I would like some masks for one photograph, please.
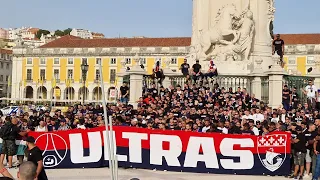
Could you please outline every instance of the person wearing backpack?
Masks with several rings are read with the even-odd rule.
[[[17,126],[18,122],[18,119],[14,117],[11,120],[11,122],[7,122],[0,130],[0,138],[2,138],[3,139],[2,148],[0,159],[0,163],[4,164],[3,163],[5,155],[9,156],[8,157],[8,167],[11,168],[12,168],[12,162],[13,156],[17,153],[15,141],[18,135],[25,136],[31,130],[29,130],[25,132],[21,132],[19,127]]]

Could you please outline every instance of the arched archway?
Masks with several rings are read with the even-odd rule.
[[[61,91],[60,87],[56,86],[55,88],[52,88],[52,94],[51,92],[52,99],[59,100],[61,99]]]
[[[68,87],[65,89],[65,93],[64,93],[65,95],[65,99],[68,100],[74,100],[75,95],[75,91],[73,87]]]
[[[81,87],[79,90],[79,100],[83,100],[83,96],[84,98],[84,100],[88,100],[89,92],[88,88],[86,87]]]
[[[24,93],[25,91],[25,96],[24,94],[25,98],[27,98],[32,99],[33,97],[33,88],[30,86],[26,86],[25,89]]]
[[[37,99],[47,99],[47,88],[43,86],[40,86],[37,90]]]
[[[95,87],[93,90],[93,100],[102,100],[102,88],[100,87]]]
[[[117,90],[115,87],[110,87],[108,90],[108,100],[111,101],[112,101],[117,99],[117,93],[118,95]]]

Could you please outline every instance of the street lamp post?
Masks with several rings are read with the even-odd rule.
[[[82,59],[81,69],[82,71],[83,87],[82,102],[84,106],[85,96],[85,86],[87,75],[88,70],[89,66],[87,63],[87,59]]]

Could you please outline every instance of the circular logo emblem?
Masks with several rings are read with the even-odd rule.
[[[36,140],[37,146],[41,149],[43,149],[43,159],[44,167],[48,167],[51,168],[59,165],[65,158],[67,154],[67,144],[65,140],[60,136],[56,134],[51,133],[47,133],[39,136]]]

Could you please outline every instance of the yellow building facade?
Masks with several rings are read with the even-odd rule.
[[[85,40],[76,38],[71,36],[67,36],[59,39],[42,47],[35,49],[27,49],[20,47],[14,49],[13,68],[14,66],[13,79],[13,92],[12,97],[15,99],[41,99],[46,100],[53,99],[61,101],[79,101],[85,98],[85,101],[96,101],[102,99],[102,92],[100,78],[100,69],[99,62],[101,62],[104,88],[106,94],[110,95],[110,90],[115,89],[119,89],[121,85],[118,81],[118,74],[128,69],[138,64],[134,61],[134,57],[139,54],[139,65],[143,65],[147,75],[151,74],[156,61],[160,61],[163,68],[167,67],[165,61],[169,61],[170,67],[174,73],[179,71],[179,67],[183,62],[188,49],[189,38],[154,38],[149,42],[150,39],[122,39],[122,42],[114,42],[109,39],[104,40]],[[94,42],[94,47],[79,47],[71,48],[68,44],[68,40],[71,44],[73,40],[78,43],[90,43]],[[88,66],[85,82],[83,81],[81,65],[84,61]],[[119,43],[129,43],[126,47],[117,47]],[[142,45],[137,47],[129,44]],[[112,45],[104,45],[104,43],[111,44]],[[134,40],[134,42],[129,41]]]
[[[17,99],[25,98],[30,100],[39,99],[47,100],[52,99],[63,101],[77,101],[85,99],[87,101],[94,101],[101,100],[103,91],[100,86],[100,75],[99,63],[101,60],[102,65],[103,85],[108,98],[118,96],[110,90],[118,89],[122,85],[118,77],[119,73],[125,72],[127,68],[131,68],[136,65],[143,65],[147,75],[151,73],[156,61],[160,61],[163,68],[167,65],[174,72],[179,72],[179,67],[183,62],[184,58],[188,55],[191,42],[191,38],[127,38],[105,39],[83,39],[72,36],[65,36],[44,45],[39,48],[31,49],[19,46],[14,48],[13,52],[12,75],[12,98]],[[310,67],[315,68],[319,68],[320,56],[320,34],[301,34],[299,35],[280,35],[285,43],[285,69],[289,74],[300,75],[307,75]],[[84,84],[81,69],[81,65],[84,61],[89,66],[86,79]],[[139,56],[139,64],[134,60],[135,55]],[[194,62],[189,62],[190,65]]]

